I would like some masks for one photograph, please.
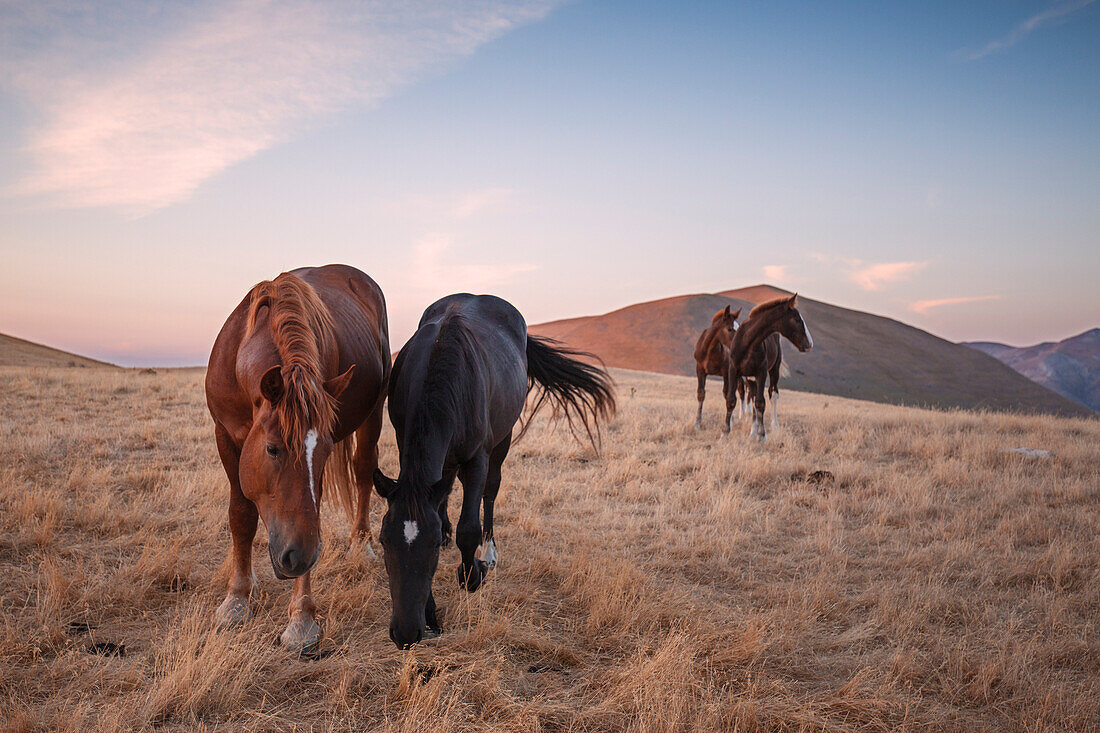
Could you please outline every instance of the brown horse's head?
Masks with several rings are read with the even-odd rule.
[[[242,492],[257,508],[268,530],[270,558],[275,575],[281,579],[301,576],[310,570],[319,556],[321,547],[319,515],[323,469],[333,449],[333,430],[335,426],[335,403],[350,381],[354,366],[341,375],[317,385],[315,380],[299,369],[273,366],[260,379],[259,396],[254,405],[252,426],[242,448],[239,472]]]
[[[716,337],[722,344],[728,348],[732,342],[732,338],[739,326],[737,319],[741,313],[740,307],[736,312],[731,312],[731,308],[728,304],[723,310],[718,312],[713,316],[711,326],[715,331]]]
[[[802,352],[808,352],[813,346],[813,341],[805,321],[797,307],[797,293],[789,298],[784,298],[779,305],[780,310],[779,314],[778,329],[779,333],[793,344]]]

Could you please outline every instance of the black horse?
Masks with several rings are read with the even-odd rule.
[[[523,317],[511,304],[493,295],[453,294],[427,308],[414,335],[401,350],[393,366],[389,388],[389,414],[396,433],[401,469],[396,481],[375,470],[375,488],[388,503],[380,534],[393,605],[389,636],[401,649],[442,632],[431,588],[445,534],[445,506],[456,475],[462,481],[463,499],[455,540],[463,558],[457,577],[466,591],[475,591],[498,556],[493,534],[493,505],[501,482],[501,466],[508,452],[529,391],[537,384],[542,390],[534,411],[548,399],[564,412],[572,428],[578,421],[591,438],[600,421],[614,413],[615,403],[609,375],[602,369],[571,358],[585,355],[528,335]],[[478,515],[484,502],[484,532]],[[474,555],[484,541],[482,560]]]

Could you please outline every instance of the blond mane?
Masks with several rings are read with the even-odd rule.
[[[335,332],[331,313],[310,285],[293,273],[282,273],[273,280],[263,281],[252,288],[246,328],[251,336],[255,331],[261,310],[269,308],[268,322],[272,339],[281,359],[284,396],[274,407],[287,445],[301,446],[309,429],[330,433],[336,428],[337,402],[324,388],[322,354],[331,353],[335,346]]]

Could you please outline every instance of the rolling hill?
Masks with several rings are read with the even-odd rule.
[[[784,355],[792,374],[783,384],[793,389],[894,404],[948,408],[987,409],[1079,416],[1090,414],[1085,408],[1024,377],[996,359],[966,346],[956,344],[895,320],[800,297],[800,307],[814,339],[814,350],[803,355],[785,342]],[[743,308],[745,317],[754,304],[791,293],[765,284],[717,293],[684,295],[632,305],[603,315],[562,320],[529,326],[529,331],[596,354],[610,366],[669,374],[694,375],[693,345],[701,330],[708,325],[714,313],[729,304]]]
[[[1028,347],[1015,347],[993,342],[968,342],[964,344],[995,357],[1023,375],[1048,388],[1095,411],[1100,411],[1100,328],[1095,328],[1078,335],[1056,342],[1047,342]]]
[[[112,364],[68,352],[5,334],[0,334],[0,367],[11,366],[38,367],[96,367],[119,368]]]

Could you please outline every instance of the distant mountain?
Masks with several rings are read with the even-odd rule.
[[[0,367],[14,366],[37,367],[98,367],[117,368],[115,365],[71,353],[8,335],[0,334]]]
[[[1048,342],[1028,347],[1015,347],[993,342],[967,342],[965,345],[995,357],[1025,376],[1046,387],[1095,411],[1100,412],[1100,328],[1096,328],[1058,342]]]
[[[799,297],[800,307],[814,340],[814,349],[804,355],[784,340],[784,358],[792,372],[783,382],[788,388],[896,404],[1002,410],[1080,416],[1091,414],[1081,406],[1029,380],[993,358],[974,349],[955,344],[895,320]],[[606,314],[530,325],[531,333],[551,337],[599,356],[611,367],[694,376],[693,346],[697,337],[716,312],[729,304],[746,316],[753,305],[790,293],[766,284],[718,293],[686,295],[632,305]]]

